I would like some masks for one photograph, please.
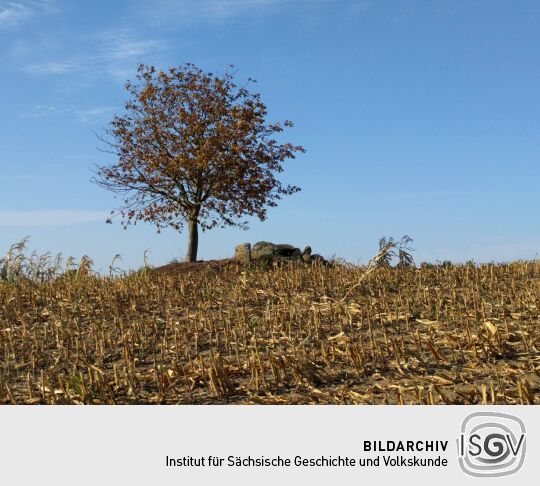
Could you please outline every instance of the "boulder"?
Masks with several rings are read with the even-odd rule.
[[[325,258],[318,254],[314,254],[312,255],[311,256],[311,262],[314,263],[316,262],[323,265],[327,265],[329,264],[327,260]]]
[[[302,255],[302,253],[299,248],[295,248],[293,252],[291,253],[290,258],[295,259],[301,259]]]
[[[235,259],[243,263],[247,264],[251,262],[284,263],[294,261],[299,262],[303,262],[307,264],[317,263],[325,265],[329,263],[320,255],[316,254],[312,254],[312,250],[310,246],[306,246],[303,251],[293,245],[287,244],[274,244],[270,242],[260,241],[251,246],[248,242],[235,247]]]
[[[279,245],[275,245],[275,247],[274,254],[280,256],[292,258],[296,258],[301,254],[300,250],[292,245],[286,244],[277,244]]]
[[[251,260],[271,260],[274,255],[275,250],[276,246],[273,243],[261,241],[256,243],[255,243],[251,249]]]
[[[312,250],[310,246],[306,246],[303,251],[301,256],[303,261],[307,263],[310,263],[311,261],[311,256]]]
[[[242,263],[246,264],[250,263],[251,259],[251,244],[249,243],[244,243],[235,247],[235,250],[234,259],[239,261]]]

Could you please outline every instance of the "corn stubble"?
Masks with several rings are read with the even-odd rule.
[[[245,268],[231,265],[217,270],[173,273],[144,271],[121,277],[92,276],[88,271],[72,272],[40,283],[26,278],[0,282],[0,404],[494,404],[540,404],[540,262],[517,262],[509,264],[432,266],[417,268],[362,267],[342,264],[331,267],[290,265],[269,269]]]

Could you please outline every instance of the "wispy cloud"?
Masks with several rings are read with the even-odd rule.
[[[343,0],[216,0],[199,0],[195,3],[191,0],[146,0],[141,2],[138,11],[140,17],[156,25],[161,25],[181,22],[188,23],[200,20],[221,21],[248,14],[265,15],[290,7],[312,9],[325,4],[336,3],[342,3]],[[363,0],[352,3],[367,4]]]
[[[356,0],[351,3],[348,7],[348,13],[352,15],[359,15],[364,13],[373,6],[371,1],[363,0]]]
[[[32,10],[23,4],[11,2],[7,4],[0,4],[0,28],[10,27],[16,25],[25,19],[30,17],[32,14]]]
[[[54,2],[51,0],[19,0],[21,1],[0,2],[0,29],[16,26],[37,14],[50,12],[54,10]]]
[[[107,106],[99,106],[91,108],[76,111],[75,114],[79,122],[85,124],[94,123],[100,121],[105,117],[113,112],[115,108]]]
[[[96,38],[100,46],[94,56],[90,61],[104,68],[109,74],[123,81],[132,72],[136,64],[143,61],[146,56],[150,55],[154,56],[167,48],[167,43],[161,40],[139,38],[132,30],[117,30],[98,34],[97,33]]]
[[[55,61],[39,63],[34,63],[27,66],[25,70],[30,74],[39,75],[61,75],[80,70],[83,66],[76,60],[71,61],[65,60],[63,61]]]
[[[36,105],[29,111],[23,113],[19,115],[20,118],[27,119],[39,119],[44,118],[55,117],[63,113],[67,113],[68,109],[64,107],[59,107],[51,105]]]
[[[107,218],[108,213],[103,211],[65,210],[43,210],[41,211],[0,211],[0,226],[13,227],[57,226],[79,224],[103,221]]]
[[[167,43],[161,40],[140,38],[132,29],[120,29],[111,31],[97,33],[87,37],[84,47],[75,48],[62,58],[30,63],[23,69],[29,74],[41,76],[47,75],[52,76],[74,75],[78,73],[86,75],[95,75],[95,73],[105,73],[123,82],[133,70],[137,63],[144,61],[145,57],[163,52],[167,47]],[[89,49],[88,44],[94,46]]]
[[[0,175],[0,180],[30,180],[34,178],[36,176],[29,174],[17,174],[12,176],[4,175]]]
[[[81,109],[72,108],[65,106],[43,105],[36,105],[30,110],[19,115],[19,118],[30,120],[37,120],[45,118],[55,118],[59,116],[64,116],[78,123],[85,124],[90,124],[100,122],[114,111],[115,108],[111,106],[98,106]]]

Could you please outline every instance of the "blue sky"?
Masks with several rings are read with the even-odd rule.
[[[150,225],[122,230],[119,224],[105,225],[106,214],[117,205],[111,194],[90,183],[92,165],[113,161],[100,151],[96,133],[101,133],[114,113],[122,113],[125,80],[133,78],[137,62],[166,67],[190,61],[215,73],[234,63],[238,82],[254,77],[272,120],[292,119],[296,126],[287,132],[288,141],[305,146],[307,153],[286,164],[282,180],[304,188],[270,211],[267,222],[252,221],[249,231],[216,229],[201,235],[199,256],[204,259],[228,257],[239,242],[265,240],[311,246],[324,255],[365,262],[375,253],[380,235],[413,236],[416,260],[497,261],[537,257],[540,250],[540,57],[540,2],[534,1],[472,0],[184,0],[82,1],[0,0],[0,104],[2,115],[0,138],[0,251],[29,234],[30,248],[79,257],[86,253],[104,270],[115,254],[123,254],[123,268],[141,266],[145,249],[150,249],[149,261],[156,265],[184,256],[185,236],[169,230],[158,235]]]

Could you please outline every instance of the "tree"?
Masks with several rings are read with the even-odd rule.
[[[153,223],[159,231],[168,226],[181,232],[187,224],[188,234],[187,261],[196,261],[199,225],[203,231],[219,226],[248,226],[243,217],[256,215],[262,222],[266,217],[268,207],[274,207],[282,197],[300,191],[297,186],[281,184],[275,175],[283,171],[282,162],[304,151],[303,147],[276,141],[275,135],[292,126],[292,122],[268,123],[266,106],[258,93],[250,92],[246,86],[255,82],[251,78],[243,88],[236,85],[230,72],[220,75],[205,72],[191,63],[161,71],[149,65],[139,65],[135,82],[127,82],[126,89],[130,96],[125,105],[125,114],[114,116],[102,140],[106,145],[106,151],[114,154],[118,160],[114,165],[98,166],[93,182],[123,197],[123,205],[110,214],[121,216],[124,228],[139,221]]]

